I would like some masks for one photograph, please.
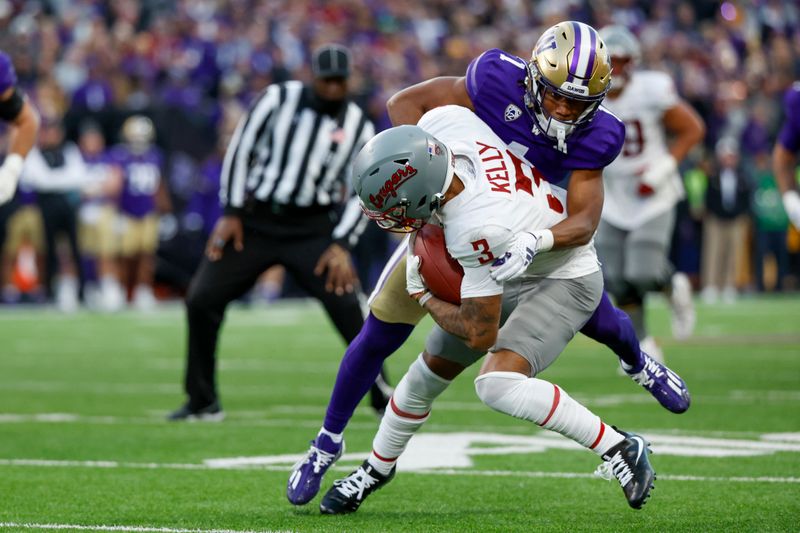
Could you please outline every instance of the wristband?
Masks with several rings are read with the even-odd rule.
[[[433,299],[433,294],[429,291],[425,291],[424,293],[417,301],[421,307],[424,307],[424,304],[428,302],[432,297]]]
[[[538,231],[540,238],[538,249],[537,252],[544,252],[548,251],[552,249],[554,245],[554,237],[552,231],[548,229]]]

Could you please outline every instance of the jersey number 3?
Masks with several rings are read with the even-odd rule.
[[[475,251],[479,251],[481,255],[478,258],[479,264],[484,265],[494,260],[496,258],[491,251],[487,239],[480,239],[470,243]]]

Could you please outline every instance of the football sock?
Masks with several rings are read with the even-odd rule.
[[[641,306],[632,306],[624,310],[629,316],[635,332],[638,339],[643,339],[647,337],[645,326],[645,319],[644,308]]]
[[[437,375],[429,369],[420,355],[412,364],[397,386],[381,421],[379,429],[373,441],[373,450],[368,461],[381,474],[388,475],[413,435],[428,419],[433,401],[448,387],[451,382]]]
[[[318,435],[325,435],[329,437],[334,443],[339,444],[343,441],[343,433],[332,433],[328,431],[323,427],[318,433]]]
[[[379,374],[384,361],[405,342],[415,327],[409,324],[383,322],[370,313],[358,335],[349,345],[341,362],[332,394],[327,410],[323,426],[326,430],[334,434],[342,433],[358,404],[371,388]]]
[[[627,314],[613,306],[605,290],[596,310],[581,330],[584,335],[611,348],[620,359],[636,371],[640,371],[644,364],[638,339],[633,324]]]
[[[596,415],[570,397],[563,389],[547,381],[536,378],[530,378],[520,373],[494,371],[477,377],[475,381],[476,392],[483,402],[491,408],[518,418],[533,422],[542,427],[559,433],[590,449],[602,457],[611,447],[624,440],[624,436],[605,423]]]

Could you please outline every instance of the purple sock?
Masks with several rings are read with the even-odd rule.
[[[383,362],[403,344],[414,329],[414,325],[398,323],[387,323],[379,320],[370,313],[358,335],[349,345],[340,364],[336,381],[324,420],[324,428],[331,433],[342,433],[358,404],[370,389],[380,372]]]
[[[91,257],[83,257],[81,260],[84,278],[88,282],[98,282],[97,262],[95,258]]]
[[[613,306],[606,292],[604,290],[600,303],[592,316],[581,330],[583,334],[611,348],[621,360],[632,367],[634,372],[641,370],[644,362],[641,353],[640,345],[631,320],[627,314]]]

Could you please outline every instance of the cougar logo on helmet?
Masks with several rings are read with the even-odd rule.
[[[406,233],[420,229],[442,204],[455,171],[453,156],[449,148],[418,126],[403,125],[380,132],[364,146],[355,159],[351,178],[354,191],[358,194],[362,208],[367,216],[385,230]]]
[[[387,198],[397,196],[397,189],[409,179],[417,174],[417,170],[411,164],[406,164],[404,168],[399,169],[392,174],[391,178],[387,179],[376,195],[370,194],[369,198],[371,203],[378,209],[382,208]]]

